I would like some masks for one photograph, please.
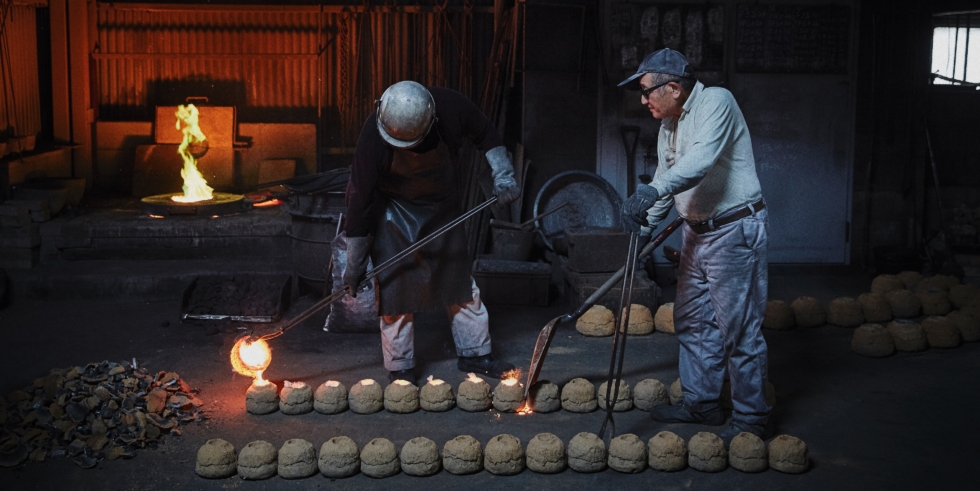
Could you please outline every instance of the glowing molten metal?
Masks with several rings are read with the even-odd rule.
[[[267,383],[262,377],[262,372],[267,369],[271,362],[271,351],[267,343],[262,339],[249,343],[247,337],[243,337],[236,342],[231,352],[231,361],[233,368],[237,373],[255,378],[255,385],[263,385]]]
[[[178,106],[176,128],[182,132],[183,138],[178,150],[185,163],[180,173],[184,180],[182,196],[176,195],[171,198],[176,202],[194,202],[212,199],[212,188],[208,186],[206,181],[197,168],[195,156],[188,149],[193,144],[203,144],[207,139],[201,130],[198,122],[199,116],[199,110],[192,104]],[[182,128],[181,122],[185,123]]]

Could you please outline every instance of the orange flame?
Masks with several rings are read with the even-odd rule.
[[[266,382],[262,377],[262,373],[271,363],[271,350],[267,343],[262,339],[252,342],[248,342],[248,337],[243,337],[235,343],[232,349],[230,358],[234,371],[240,374],[255,378],[258,385],[262,385]]]
[[[515,368],[506,372],[502,375],[502,379],[506,380],[511,379],[519,380],[522,375],[522,368]]]
[[[517,414],[522,416],[524,415],[528,415],[533,413],[533,410],[529,402],[525,402],[524,405],[517,410]]]
[[[212,199],[212,188],[208,186],[203,176],[197,168],[195,158],[188,149],[191,144],[206,142],[206,138],[199,126],[199,110],[192,104],[178,106],[176,128],[183,133],[183,139],[177,150],[185,162],[180,174],[184,180],[183,189],[183,195],[174,195],[171,199],[178,202],[194,202]],[[184,127],[180,126],[183,121]]]
[[[474,373],[468,373],[468,377],[466,381],[473,383],[485,383],[483,379],[479,377]]]
[[[509,378],[502,380],[502,384],[506,386],[513,386],[517,384],[518,380],[515,378]]]

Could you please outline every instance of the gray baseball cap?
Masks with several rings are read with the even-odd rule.
[[[663,48],[646,56],[640,65],[636,73],[617,85],[620,87],[624,87],[630,90],[640,90],[639,80],[642,76],[648,73],[658,73],[675,75],[681,77],[694,78],[694,75],[685,56],[679,52],[668,48]]]

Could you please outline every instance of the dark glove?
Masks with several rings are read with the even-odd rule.
[[[491,167],[494,184],[494,193],[498,198],[498,204],[508,204],[516,200],[520,195],[520,189],[515,179],[513,166],[504,146],[499,146],[492,149],[486,153],[487,160]]]
[[[358,291],[358,286],[364,278],[366,273],[369,256],[373,245],[373,237],[347,237],[347,262],[343,276],[343,280],[349,289],[350,295],[356,298]]]
[[[640,232],[640,227],[647,224],[647,212],[659,198],[659,194],[654,187],[647,185],[640,185],[634,194],[627,199],[623,204],[622,209],[622,223],[625,230],[636,233]]]

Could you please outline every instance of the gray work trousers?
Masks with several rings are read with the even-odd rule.
[[[457,356],[470,357],[486,355],[491,353],[491,342],[488,330],[489,324],[487,311],[480,298],[480,290],[471,278],[472,297],[471,301],[446,307],[447,314],[450,318]],[[405,314],[380,317],[381,337],[385,368],[390,371],[406,370],[414,368],[416,364],[414,356],[414,314]]]
[[[771,408],[764,399],[768,381],[767,348],[761,329],[767,301],[768,278],[767,259],[768,211],[764,209],[753,215],[699,235],[688,226],[683,226],[683,240],[674,310],[675,329],[680,344],[679,367],[685,407],[693,412],[704,412],[718,407],[726,371],[730,379],[733,405],[733,419],[753,425],[766,425]]]

